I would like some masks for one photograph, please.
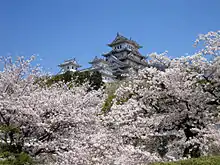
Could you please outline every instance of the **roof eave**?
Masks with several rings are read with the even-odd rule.
[[[107,44],[107,46],[112,47],[118,44],[126,42],[127,43],[131,44],[137,48],[139,49],[144,47],[138,44],[134,41],[127,40],[123,40],[125,41],[122,41],[114,43]]]

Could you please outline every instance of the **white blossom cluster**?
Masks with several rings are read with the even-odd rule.
[[[14,63],[10,58],[0,58],[4,65],[4,69],[0,74],[0,125],[13,126],[19,128],[20,135],[17,141],[22,144],[22,150],[28,153],[33,157],[47,164],[60,165],[70,165],[74,164],[81,165],[100,164],[124,165],[147,164],[151,162],[177,160],[186,157],[195,157],[203,155],[220,153],[220,131],[215,123],[219,122],[220,98],[220,59],[218,55],[219,47],[219,32],[211,32],[206,35],[200,36],[199,40],[203,40],[205,45],[206,53],[203,49],[204,54],[211,54],[215,56],[214,61],[208,61],[201,52],[192,56],[183,57],[176,59],[167,58],[165,53],[159,55],[155,53],[151,55],[152,60],[151,63],[156,64],[142,70],[136,75],[121,84],[114,94],[116,96],[112,101],[112,105],[110,110],[106,112],[101,111],[104,102],[108,97],[104,89],[88,91],[88,85],[70,87],[62,82],[48,86],[43,82],[39,82],[40,74],[38,67],[33,68],[30,64],[33,59],[27,60],[20,56]],[[12,134],[12,139],[5,139],[1,136],[1,142],[9,143],[14,143]]]
[[[216,54],[211,54],[215,56],[214,61],[209,61],[200,53],[190,56],[174,59],[170,59],[165,56],[166,53],[160,54],[153,53],[151,63],[154,64],[162,64],[158,66],[164,66],[163,69],[156,67],[146,68],[139,72],[139,74],[134,76],[132,80],[121,86],[116,92],[116,97],[110,112],[105,117],[106,124],[119,131],[120,135],[123,139],[124,144],[132,145],[144,152],[154,153],[163,160],[176,160],[185,157],[195,157],[219,152],[219,146],[220,142],[219,137],[219,130],[214,126],[219,120],[220,96],[220,57]],[[206,34],[205,45],[205,47],[211,50],[216,50],[216,45],[219,45],[219,32]],[[126,103],[118,104],[118,100],[125,100],[125,96],[127,99]],[[210,52],[202,52],[205,54],[210,54]]]
[[[220,55],[220,31],[216,31],[216,32],[211,31],[206,34],[200,34],[198,38],[195,42],[195,46],[196,46],[200,43],[203,42],[204,48],[200,51],[205,54],[210,54],[216,56]]]

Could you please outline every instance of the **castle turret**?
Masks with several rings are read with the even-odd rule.
[[[74,57],[74,59],[66,60],[62,63],[63,64],[58,65],[61,69],[61,73],[66,73],[64,72],[70,71],[74,72],[78,70],[79,67],[81,67],[77,62],[75,59]]]

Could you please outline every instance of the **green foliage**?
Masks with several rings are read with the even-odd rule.
[[[200,80],[196,83],[201,84],[203,85],[204,83],[204,85],[208,83],[208,81],[204,79]]]
[[[117,89],[118,89],[122,82],[120,81],[114,81],[116,82],[106,83],[105,86],[105,93],[107,93],[109,95],[114,94]]]
[[[113,104],[113,99],[117,96],[113,94],[112,94],[108,95],[108,96],[104,103],[102,107],[102,112],[104,113],[108,113],[106,112],[110,111],[111,108]]]
[[[123,98],[119,98],[116,103],[117,105],[121,105],[127,102],[133,95],[132,93],[129,93],[127,97]]]
[[[7,134],[11,132],[16,133],[20,133],[20,129],[16,128],[18,127],[11,126],[1,125],[0,128],[0,132],[3,132]]]
[[[51,85],[60,81],[67,83],[71,83],[69,85],[70,89],[72,86],[71,82],[77,85],[82,85],[86,83],[87,82],[89,82],[90,87],[89,91],[90,90],[94,89],[97,90],[102,87],[104,83],[103,84],[101,73],[97,71],[92,71],[94,72],[87,71],[81,72],[77,71],[75,72],[67,71],[66,73],[54,76],[48,79],[46,83],[47,86],[51,86]]]
[[[104,113],[108,113],[106,112],[110,111],[111,108],[113,104],[113,99],[116,98],[115,92],[119,87],[121,85],[122,81],[115,81],[117,82],[106,83],[105,86],[105,94],[106,92],[108,96],[107,97],[102,107],[102,112]]]
[[[129,100],[133,95],[134,94],[130,93],[124,97],[122,98],[118,98],[116,97],[115,93],[115,92],[119,87],[122,83],[126,83],[126,81],[118,81],[114,82],[105,84],[105,92],[106,92],[108,96],[105,101],[102,107],[102,112],[105,113],[109,111],[110,111],[111,108],[113,104],[113,99],[115,99],[116,98],[116,103],[117,105],[122,104],[123,104]]]
[[[183,160],[175,162],[170,162],[158,163],[154,163],[150,165],[220,165],[220,156],[210,156],[208,157],[204,157],[189,159],[187,160]]]
[[[4,125],[1,125],[0,128],[1,138],[2,142],[0,142],[0,153],[8,152],[19,153],[22,151],[22,145],[23,145],[21,141],[20,140],[20,131],[17,127]]]
[[[2,160],[0,160],[0,165],[30,165],[34,164],[34,163],[31,157],[26,153],[22,152],[17,154],[9,152],[5,152],[0,154],[0,158],[2,158]]]
[[[97,90],[104,84],[102,80],[102,76],[100,72],[96,71],[92,72],[92,73],[89,78],[89,84],[91,85],[92,89]]]
[[[1,140],[0,144],[0,165],[26,165],[33,164],[32,158],[27,154],[28,153],[23,152],[23,148],[24,144],[20,139],[20,129],[14,126],[1,125],[0,128],[0,134],[2,142]]]

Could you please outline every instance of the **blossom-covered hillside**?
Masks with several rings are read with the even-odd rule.
[[[166,53],[160,54],[154,53],[150,54],[150,67],[142,70],[136,75],[132,75],[127,81],[118,82],[117,89],[110,92],[106,89],[90,90],[89,84],[77,85],[71,84],[71,88],[64,82],[57,82],[49,86],[44,86],[36,80],[42,77],[39,67],[31,67],[32,56],[29,60],[19,57],[14,63],[11,58],[2,57],[1,61],[4,65],[4,70],[0,72],[0,106],[1,144],[0,149],[2,161],[14,160],[19,159],[18,154],[25,153],[33,160],[28,163],[64,165],[80,164],[84,165],[101,164],[116,164],[121,165],[148,164],[152,162],[176,160],[193,157],[199,157],[205,155],[214,155],[220,153],[220,131],[216,125],[219,121],[220,99],[220,31],[200,35],[195,44],[204,44],[203,49],[195,55],[173,59],[166,57]],[[206,55],[212,55],[212,60],[206,58]]]

